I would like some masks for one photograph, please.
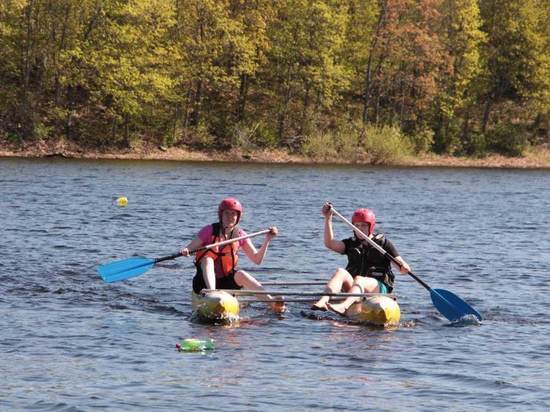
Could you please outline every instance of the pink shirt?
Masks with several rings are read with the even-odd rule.
[[[199,231],[197,236],[201,241],[204,246],[208,245],[212,243],[213,234],[213,230],[212,225],[207,225]],[[237,227],[237,233],[235,237],[241,237],[247,235],[245,231]],[[237,242],[239,247],[239,248],[243,246],[247,239],[242,239]]]
[[[213,236],[213,230],[212,225],[207,225],[200,230],[197,236],[201,241],[204,246],[212,244]],[[217,278],[223,277],[223,272],[220,261],[216,260],[214,264],[214,270]],[[238,227],[236,233],[235,237],[246,236],[246,232]],[[243,239],[236,242],[237,246],[237,251],[243,246],[247,239]]]

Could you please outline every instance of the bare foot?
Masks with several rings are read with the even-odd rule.
[[[344,316],[347,309],[347,308],[344,304],[344,303],[335,304],[327,303],[327,308],[332,311],[341,315]]]
[[[277,299],[279,300],[275,300],[270,303],[271,309],[276,313],[282,313],[286,311],[286,306],[283,300]]]
[[[313,303],[310,308],[311,310],[322,311],[327,311],[328,309],[326,304],[325,304]]]
[[[327,304],[329,302],[329,298],[326,296],[322,296],[322,297],[312,304],[311,307],[312,310],[324,311],[328,311]]]

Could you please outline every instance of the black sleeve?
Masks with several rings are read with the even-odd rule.
[[[341,253],[345,255],[348,254],[349,249],[353,247],[352,243],[352,239],[350,238],[345,238],[347,239],[342,239],[343,244],[344,242],[345,247],[344,251],[345,252]]]
[[[385,237],[383,247],[390,255],[394,257],[399,256],[399,253],[396,248],[391,241],[386,238]]]

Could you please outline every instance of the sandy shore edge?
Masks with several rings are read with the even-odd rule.
[[[55,157],[73,159],[147,160],[185,161],[202,162],[230,162],[294,164],[345,164],[376,165],[369,158],[353,161],[341,158],[317,159],[293,154],[280,150],[245,150],[233,149],[229,151],[198,151],[175,147],[170,148],[154,147],[99,151],[95,150],[85,150],[61,144],[51,145],[37,144],[30,147],[8,147],[0,144],[0,157],[25,158],[44,158]],[[404,158],[397,161],[383,164],[380,166],[428,167],[514,168],[519,169],[550,169],[550,149],[543,147],[529,148],[524,157],[508,157],[497,155],[493,155],[482,158],[473,158],[446,156],[429,154],[413,157]]]

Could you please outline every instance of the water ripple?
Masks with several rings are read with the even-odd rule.
[[[545,365],[550,352],[547,340],[550,324],[544,310],[550,303],[548,220],[550,175],[547,171],[521,171],[287,166],[184,163],[0,159],[0,207],[4,223],[0,262],[0,370],[0,409],[4,410],[219,410],[221,404],[225,410],[460,410],[547,410],[550,406],[550,373]],[[227,326],[198,324],[191,319],[190,283],[195,271],[191,258],[165,262],[133,280],[106,285],[95,271],[97,264],[136,255],[155,257],[174,253],[216,216],[216,205],[224,195],[238,196],[245,206],[242,227],[251,232],[276,223],[280,230],[260,268],[242,258],[241,265],[263,281],[326,279],[345,259],[323,247],[320,205],[329,198],[346,217],[358,206],[372,207],[379,218],[377,228],[386,233],[429,286],[450,290],[477,308],[485,318],[480,325],[452,326],[435,308],[427,291],[409,276],[397,276],[396,289],[403,317],[399,327],[384,329],[349,323],[330,313],[310,313],[307,304],[289,305],[289,312],[277,317],[260,303],[243,308],[241,323]],[[214,338],[216,349],[209,353],[177,353],[175,343],[187,337]],[[350,236],[349,228],[334,219],[334,230],[337,238]],[[112,201],[122,194],[130,199],[127,208],[118,208]]]

